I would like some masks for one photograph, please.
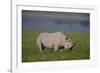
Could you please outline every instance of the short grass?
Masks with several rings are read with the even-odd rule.
[[[55,52],[52,50],[45,49],[43,53],[41,54],[39,50],[39,49],[36,44],[36,40],[38,36],[40,33],[38,32],[22,32],[22,62],[31,62],[46,61],[58,61],[62,60],[60,61],[65,60],[82,60],[89,59],[90,57],[90,38],[89,33],[65,33],[66,36],[72,37],[72,39],[75,43],[76,44],[73,48],[72,50],[65,50],[62,52],[59,51]]]

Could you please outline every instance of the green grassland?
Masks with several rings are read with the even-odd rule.
[[[52,50],[44,49],[44,52],[41,54],[38,47],[37,48],[36,40],[38,36],[40,33],[41,32],[22,32],[22,62],[31,62],[46,61],[55,61],[70,60],[83,60],[90,59],[90,38],[89,33],[65,33],[66,36],[72,37],[72,39],[75,43],[76,44],[73,48],[72,50],[64,50],[63,52],[57,51],[56,52]]]

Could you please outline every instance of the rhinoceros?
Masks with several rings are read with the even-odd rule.
[[[40,50],[41,54],[42,53],[44,48],[50,49],[54,49],[54,51],[56,51],[60,49],[60,50],[65,49],[69,49],[73,47],[73,43],[71,39],[68,39],[69,38],[65,36],[62,32],[57,32],[51,33],[46,32],[42,33],[38,36],[37,41],[37,45]],[[67,38],[67,41],[66,39]]]

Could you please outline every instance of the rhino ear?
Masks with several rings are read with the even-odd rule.
[[[69,38],[66,40],[69,42],[72,40]]]
[[[70,38],[68,38],[67,42],[68,40],[68,42],[72,42],[71,36]]]

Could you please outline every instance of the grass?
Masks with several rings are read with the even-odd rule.
[[[75,43],[76,44],[75,47],[74,46],[72,50],[65,50],[62,52],[58,52],[60,51],[55,52],[52,50],[45,49],[43,53],[41,54],[38,47],[37,47],[36,43],[36,39],[40,33],[38,32],[22,32],[22,62],[30,62],[45,61],[51,61],[66,60],[80,60],[89,59],[90,57],[90,38],[89,33],[65,33],[66,36],[72,37],[72,39]]]

